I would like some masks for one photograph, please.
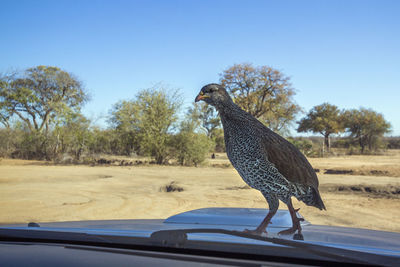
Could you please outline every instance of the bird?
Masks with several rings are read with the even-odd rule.
[[[250,187],[260,191],[268,203],[269,210],[266,216],[257,228],[253,230],[245,229],[244,232],[257,235],[267,234],[266,229],[279,207],[279,200],[287,205],[292,221],[292,227],[277,233],[281,235],[287,235],[296,233],[301,236],[302,229],[300,223],[304,218],[298,218],[296,214],[299,209],[294,209],[291,198],[294,197],[309,206],[315,207],[321,210],[327,210],[318,190],[319,182],[315,171],[304,155],[291,143],[281,136],[270,129],[253,116],[236,105],[224,87],[220,84],[212,83],[202,87],[194,102],[203,101],[212,106],[217,110],[222,123],[227,156],[241,177]]]

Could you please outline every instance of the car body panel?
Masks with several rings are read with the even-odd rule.
[[[165,230],[199,228],[216,228],[241,231],[247,228],[256,228],[269,210],[263,209],[229,208],[207,208],[190,211],[172,216],[164,220],[153,219],[147,220],[106,220],[39,223],[39,227],[29,227],[25,224],[1,225],[0,229],[32,230],[83,233],[97,235],[106,235],[132,237],[149,237],[154,231]],[[306,221],[302,223],[304,242],[371,253],[400,257],[400,233],[389,232],[355,228],[315,225]],[[247,239],[242,237],[211,233],[190,233],[189,240],[213,241],[246,244],[258,244],[270,246],[280,246],[258,240]],[[268,237],[278,237],[277,233],[285,228],[290,227],[290,216],[287,210],[279,210],[268,229]],[[286,236],[282,235],[278,238],[292,239],[291,235]]]

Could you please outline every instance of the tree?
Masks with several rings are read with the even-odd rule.
[[[4,125],[6,128],[10,128],[10,123],[9,121],[11,116],[9,112],[6,107],[5,108],[4,102],[0,102],[0,123]]]
[[[4,110],[10,115],[16,115],[26,124],[30,132],[43,132],[44,129],[48,130],[50,122],[63,112],[79,112],[80,108],[89,98],[82,85],[73,75],[57,67],[47,66],[38,66],[18,73],[9,74],[1,78],[0,89],[0,113],[4,114]]]
[[[102,129],[96,126],[91,128],[92,137],[89,144],[89,152],[92,154],[121,154],[121,140],[118,135],[114,129]]]
[[[224,133],[222,128],[217,128],[214,133],[213,138],[213,140],[215,144],[215,151],[218,152],[226,152],[224,137]]]
[[[140,121],[139,112],[137,102],[138,101],[132,100],[130,101],[120,101],[115,104],[110,112],[110,116],[108,121],[111,125],[114,130],[117,136],[118,141],[116,145],[121,148],[119,153],[121,153],[125,155],[129,155],[133,152],[139,153],[140,151],[139,141]]]
[[[137,98],[137,103],[139,107],[140,127],[140,131],[141,147],[149,154],[155,158],[157,164],[162,164],[167,159],[168,153],[167,149],[168,145],[169,134],[178,118],[177,116],[178,110],[181,104],[181,101],[177,91],[170,90],[167,94],[166,90],[161,88],[157,90],[153,88],[140,92]]]
[[[11,117],[11,114],[3,95],[5,95],[6,90],[8,90],[9,83],[7,77],[0,77],[0,123],[4,125],[6,128],[10,128],[10,123],[9,121]]]
[[[215,151],[224,151],[225,147],[224,141],[223,132],[221,125],[220,119],[215,109],[211,106],[204,102],[200,103],[194,103],[192,107],[189,108],[187,116],[188,120],[190,116],[190,119],[198,124],[198,128],[203,129],[206,133],[207,137],[215,144]]]
[[[195,165],[196,167],[205,160],[206,156],[213,144],[212,140],[205,134],[198,131],[199,125],[198,118],[191,116],[193,114],[189,111],[184,121],[181,122],[179,129],[179,133],[174,136],[174,145],[176,152],[176,156],[179,164],[184,165]]]
[[[391,128],[390,123],[385,120],[382,114],[376,112],[371,109],[361,107],[359,110],[354,109],[345,111],[344,116],[344,123],[346,130],[350,133],[350,137],[355,138],[358,142],[361,148],[361,153],[364,153],[366,147],[368,146],[369,150],[376,149],[376,145],[379,138],[382,138],[385,133],[389,133]]]
[[[157,164],[161,164],[165,162],[169,153],[168,149],[168,145],[171,132],[177,120],[177,115],[181,102],[179,95],[177,90],[167,90],[158,86],[153,88],[140,91],[134,100],[128,101],[123,101],[115,105],[111,115],[110,122],[119,130],[124,133],[132,134],[133,146],[137,145],[137,152],[149,155],[155,158]]]
[[[302,138],[303,137],[299,137],[295,138],[291,137],[287,139],[290,142],[305,155],[308,157],[313,156],[315,155],[315,151],[313,149],[313,144],[311,140]]]
[[[57,156],[61,153],[69,152],[74,156],[75,160],[79,161],[83,153],[88,150],[88,146],[89,146],[91,142],[92,134],[90,128],[90,120],[89,120],[79,113],[75,113],[68,114],[61,119],[60,119],[52,133],[54,141],[53,150],[53,159],[57,158]]]
[[[337,106],[328,103],[324,103],[313,107],[306,116],[298,122],[299,126],[297,130],[299,132],[309,132],[318,133],[324,136],[324,143],[328,150],[329,153],[330,149],[330,140],[329,138],[331,134],[336,134],[344,130],[344,127],[342,119],[341,112]]]
[[[188,112],[189,116],[192,116],[196,121],[197,119],[200,121],[201,127],[205,129],[206,133],[209,138],[213,138],[215,135],[216,130],[221,127],[221,124],[220,119],[215,109],[211,106],[204,102],[199,102],[201,103],[195,103],[194,102],[193,107],[189,108]]]
[[[9,157],[13,149],[13,141],[15,141],[15,131],[13,131],[13,129],[6,127],[8,128],[0,128],[0,157]]]
[[[300,107],[292,99],[295,93],[289,81],[290,79],[279,71],[267,66],[261,66],[255,67],[251,64],[246,63],[244,64],[236,64],[224,70],[220,76],[220,82],[233,97],[235,103],[275,131],[283,131],[287,130],[290,124],[294,119],[296,114],[300,111]]]

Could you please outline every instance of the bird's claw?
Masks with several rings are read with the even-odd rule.
[[[301,229],[300,222],[305,220],[303,219],[305,218],[296,218],[297,220],[297,222],[294,222],[293,226],[290,228],[279,232],[278,235],[289,235],[295,233],[297,230],[299,235],[300,233],[301,235]]]
[[[303,241],[304,240],[304,236],[300,233],[296,233],[298,234],[294,234],[293,239],[294,240],[302,240]]]
[[[267,235],[267,233],[266,229],[261,229],[263,230],[259,229],[252,230],[248,229],[244,229],[243,232],[244,233],[255,235],[262,236],[263,234]]]
[[[288,235],[292,234],[296,232],[297,228],[293,227],[288,229],[287,229],[279,232],[278,235]]]
[[[304,236],[302,235],[301,231],[298,231],[298,233],[295,233],[297,230],[299,229],[297,229],[293,227],[292,228],[285,230],[282,231],[277,234],[280,235],[290,235],[294,233],[296,234],[293,235],[293,240],[304,240]]]

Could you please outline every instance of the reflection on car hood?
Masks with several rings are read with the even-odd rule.
[[[41,223],[39,228],[19,224],[13,225],[3,225],[0,228],[41,230],[73,232],[104,235],[110,235],[144,237],[149,237],[153,231],[164,230],[196,228],[219,228],[229,230],[242,230],[246,228],[254,228],[258,226],[269,210],[263,209],[231,208],[206,208],[186,212],[172,216],[164,220],[109,220],[87,221]],[[343,227],[313,225],[306,221],[302,222],[304,242],[372,253],[399,256],[400,258],[400,234],[398,233]],[[240,237],[209,233],[202,233],[200,234],[190,234],[190,240],[203,240],[238,243],[266,244],[261,241],[241,238]],[[268,227],[268,237],[275,237],[280,230],[291,226],[291,220],[290,215],[287,210],[279,210]],[[292,236],[278,236],[282,238],[292,239]]]

